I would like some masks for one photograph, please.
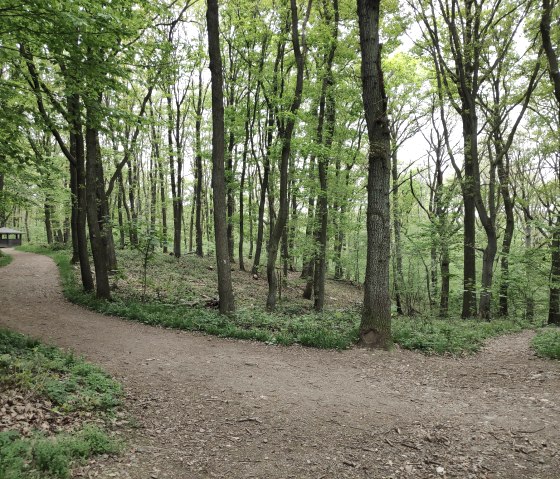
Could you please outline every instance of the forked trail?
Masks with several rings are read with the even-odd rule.
[[[123,383],[126,391],[126,407],[135,419],[135,426],[124,431],[128,439],[126,451],[118,458],[101,459],[77,471],[78,477],[162,478],[377,478],[392,477],[529,478],[556,479],[560,477],[560,362],[536,359],[529,349],[531,331],[492,340],[481,354],[461,359],[430,357],[408,351],[370,352],[358,349],[341,352],[295,347],[281,347],[150,327],[88,311],[67,302],[61,294],[56,267],[48,257],[12,251],[14,262],[0,270],[0,325],[73,350],[99,364]]]

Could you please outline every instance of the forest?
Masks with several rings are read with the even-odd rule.
[[[296,286],[303,313],[322,313],[332,302],[325,285],[355,287],[361,308],[359,342],[368,347],[391,348],[391,317],[525,321],[539,325],[560,323],[560,79],[558,57],[560,4],[554,0],[436,0],[406,1],[282,0],[168,1],[1,0],[0,7],[0,225],[23,230],[24,240],[71,252],[82,290],[104,301],[119,295],[118,283],[135,264],[139,271],[137,289],[142,302],[171,302],[165,289],[154,276],[165,276],[174,259],[213,258],[206,268],[218,276],[206,293],[220,313],[229,315],[237,308],[231,277],[246,271],[244,287],[251,291],[251,279],[267,283],[250,305],[262,315],[287,306],[281,295]]]

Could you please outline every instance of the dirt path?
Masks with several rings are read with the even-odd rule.
[[[369,352],[358,349],[340,352],[293,347],[287,348],[155,328],[90,312],[66,302],[61,294],[55,264],[47,257],[12,251],[14,262],[0,271],[0,325],[73,349],[99,364],[125,384],[128,410],[137,418],[137,427],[128,431],[128,448],[120,458],[99,461],[79,473],[87,477],[152,478],[351,478],[427,477],[560,478],[560,363],[535,359],[528,347],[531,331],[492,341],[480,355],[464,359],[429,357],[407,351]]]

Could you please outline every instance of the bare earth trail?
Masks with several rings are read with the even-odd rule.
[[[14,262],[0,270],[0,325],[63,347],[71,348],[102,366],[125,385],[127,410],[136,418],[138,427],[127,430],[127,448],[121,457],[100,460],[77,472],[78,476],[108,478],[317,478],[451,477],[468,478],[560,478],[560,362],[536,359],[528,347],[532,331],[495,339],[477,356],[459,359],[426,356],[407,351],[371,352],[357,349],[341,352],[294,347],[279,347],[253,342],[227,340],[198,334],[161,329],[94,313],[68,303],[61,295],[56,265],[47,257],[12,251]]]

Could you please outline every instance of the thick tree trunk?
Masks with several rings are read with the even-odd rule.
[[[549,74],[554,90],[554,94],[558,111],[560,113],[560,72],[558,58],[552,42],[551,33],[552,11],[555,4],[554,0],[543,0],[542,5],[542,13],[540,25],[540,29],[543,46],[546,54]],[[551,249],[551,267],[548,324],[560,325],[560,214],[557,214],[556,223],[552,234]]]
[[[107,251],[103,241],[100,223],[102,220],[98,215],[97,200],[97,162],[99,157],[97,149],[97,131],[92,124],[93,120],[89,116],[93,116],[93,112],[88,107],[88,120],[86,128],[86,168],[87,180],[86,184],[87,202],[87,217],[90,240],[95,270],[96,292],[97,297],[103,299],[110,299],[110,291],[107,264]]]
[[[207,15],[208,39],[212,85],[212,122],[213,126],[212,139],[212,178],[214,213],[214,221],[218,283],[220,313],[227,314],[234,311],[234,300],[231,276],[230,261],[228,251],[226,212],[226,183],[224,163],[225,157],[223,86],[223,74],[220,47],[218,0],[207,0]]]
[[[549,303],[548,324],[560,325],[560,214],[558,214],[552,237],[551,246],[551,262],[550,285]]]
[[[381,47],[379,43],[380,0],[357,0],[362,63],[361,70],[363,89],[363,100],[369,140],[368,202],[367,213],[367,235],[368,239],[363,311],[360,327],[360,344],[369,348],[381,348],[388,349],[392,347],[389,278],[390,246],[390,216],[389,197],[391,172],[390,167],[390,135],[387,114],[387,99],[385,93],[381,63]]]

